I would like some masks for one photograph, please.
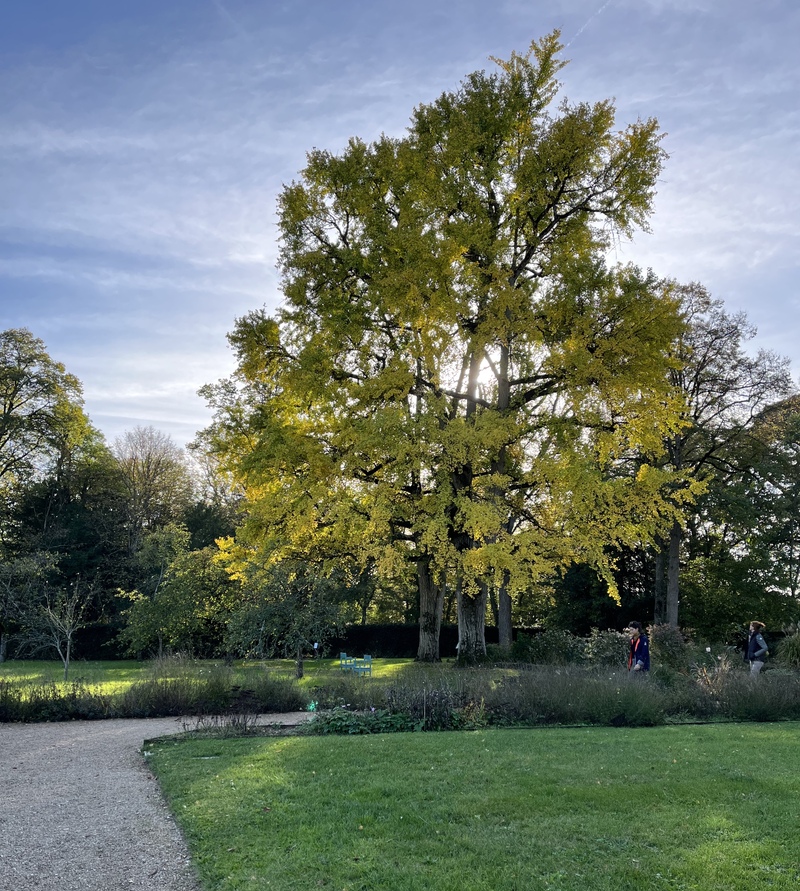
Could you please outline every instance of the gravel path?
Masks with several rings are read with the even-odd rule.
[[[158,786],[145,765],[140,750],[144,740],[184,730],[181,719],[116,720],[42,724],[0,724],[0,891],[118,891],[132,889],[153,891],[199,891],[190,862],[187,847],[162,798]],[[265,716],[264,723],[295,724],[309,716],[304,714]]]

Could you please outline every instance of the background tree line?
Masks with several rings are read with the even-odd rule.
[[[150,427],[133,429],[109,446],[84,413],[81,384],[48,354],[43,343],[24,328],[0,332],[0,657],[4,658],[11,638],[16,654],[58,650],[67,660],[74,635],[82,626],[106,627],[116,634],[128,625],[142,599],[160,603],[160,591],[172,565],[190,551],[200,554],[219,536],[232,533],[237,503],[206,471],[202,463],[187,456],[165,435]],[[194,632],[200,632],[202,620],[192,619]],[[128,643],[138,644],[140,639],[128,631]]]
[[[755,615],[774,626],[796,620],[798,603],[798,404],[785,359],[747,349],[754,333],[743,314],[731,315],[702,288],[606,261],[614,240],[646,227],[665,156],[656,120],[618,127],[612,103],[558,103],[561,43],[555,33],[417,109],[404,137],[367,144],[354,138],[340,155],[314,150],[298,181],[285,187],[279,202],[284,303],[273,315],[257,309],[238,321],[229,338],[239,363],[233,377],[203,389],[215,416],[186,455],[158,430],[137,428],[109,447],[84,415],[79,385],[27,330],[2,333],[0,448],[2,633],[30,651],[53,640],[53,627],[95,622],[119,629],[119,640],[134,653],[175,647],[229,653],[295,653],[331,635],[344,622],[395,621],[419,624],[418,659],[437,660],[442,622],[458,622],[460,660],[483,657],[487,617],[498,627],[501,646],[510,646],[512,625],[544,624],[580,632],[650,618],[720,637]]]

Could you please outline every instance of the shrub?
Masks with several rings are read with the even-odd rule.
[[[545,630],[535,634],[521,634],[512,647],[512,656],[519,661],[542,665],[543,664],[557,665],[578,664],[584,662],[585,650],[585,644],[582,639],[562,630]]]
[[[511,649],[507,647],[502,647],[498,644],[486,644],[486,663],[493,665],[502,665],[508,663],[510,659],[515,659],[513,645]]]
[[[404,732],[423,729],[421,722],[415,721],[409,715],[392,713],[386,710],[372,709],[368,712],[354,712],[341,708],[337,708],[328,713],[316,715],[304,731],[314,735],[337,734],[345,734],[349,735],[391,732]]]
[[[599,666],[622,666],[626,665],[629,649],[629,639],[626,634],[612,630],[602,631],[594,627],[586,640],[585,651],[585,657],[588,664]]]
[[[679,670],[689,669],[691,646],[691,638],[687,632],[668,624],[650,625],[648,632],[650,642],[651,656],[661,664]]]

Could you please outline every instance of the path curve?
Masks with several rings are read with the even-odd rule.
[[[183,719],[163,718],[159,719],[124,719],[38,724],[0,724],[0,891],[123,891],[199,891],[187,847],[140,752],[143,740],[184,731]],[[296,724],[309,718],[307,713],[264,716],[262,723]]]

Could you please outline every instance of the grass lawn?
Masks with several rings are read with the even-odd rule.
[[[221,665],[221,661],[205,660],[165,660],[150,661],[122,660],[75,661],[71,663],[67,683],[63,679],[63,664],[57,660],[11,660],[0,664],[0,680],[24,686],[29,685],[55,684],[60,687],[79,682],[104,694],[119,693],[156,672],[162,676],[173,676],[181,674],[199,675]],[[336,658],[310,659],[304,662],[304,677],[300,683],[302,687],[313,687],[321,678],[340,675],[338,655]],[[273,675],[294,678],[295,662],[289,659],[274,659],[266,662],[238,661],[233,665],[235,681],[263,664]],[[386,678],[414,664],[412,659],[375,659],[373,663],[373,677]]]
[[[133,660],[84,661],[71,662],[67,685],[77,682],[81,682],[104,693],[112,694],[124,690],[143,677],[144,663]],[[0,681],[24,685],[55,684],[59,686],[65,686],[63,665],[60,661],[46,660],[11,660],[0,664]]]
[[[214,891],[333,889],[340,891],[479,891],[696,889],[704,891],[796,890],[800,881],[800,723],[760,725],[738,724],[628,729],[495,730],[464,733],[395,734],[371,736],[161,740],[147,744],[145,753],[188,839],[205,888]]]

